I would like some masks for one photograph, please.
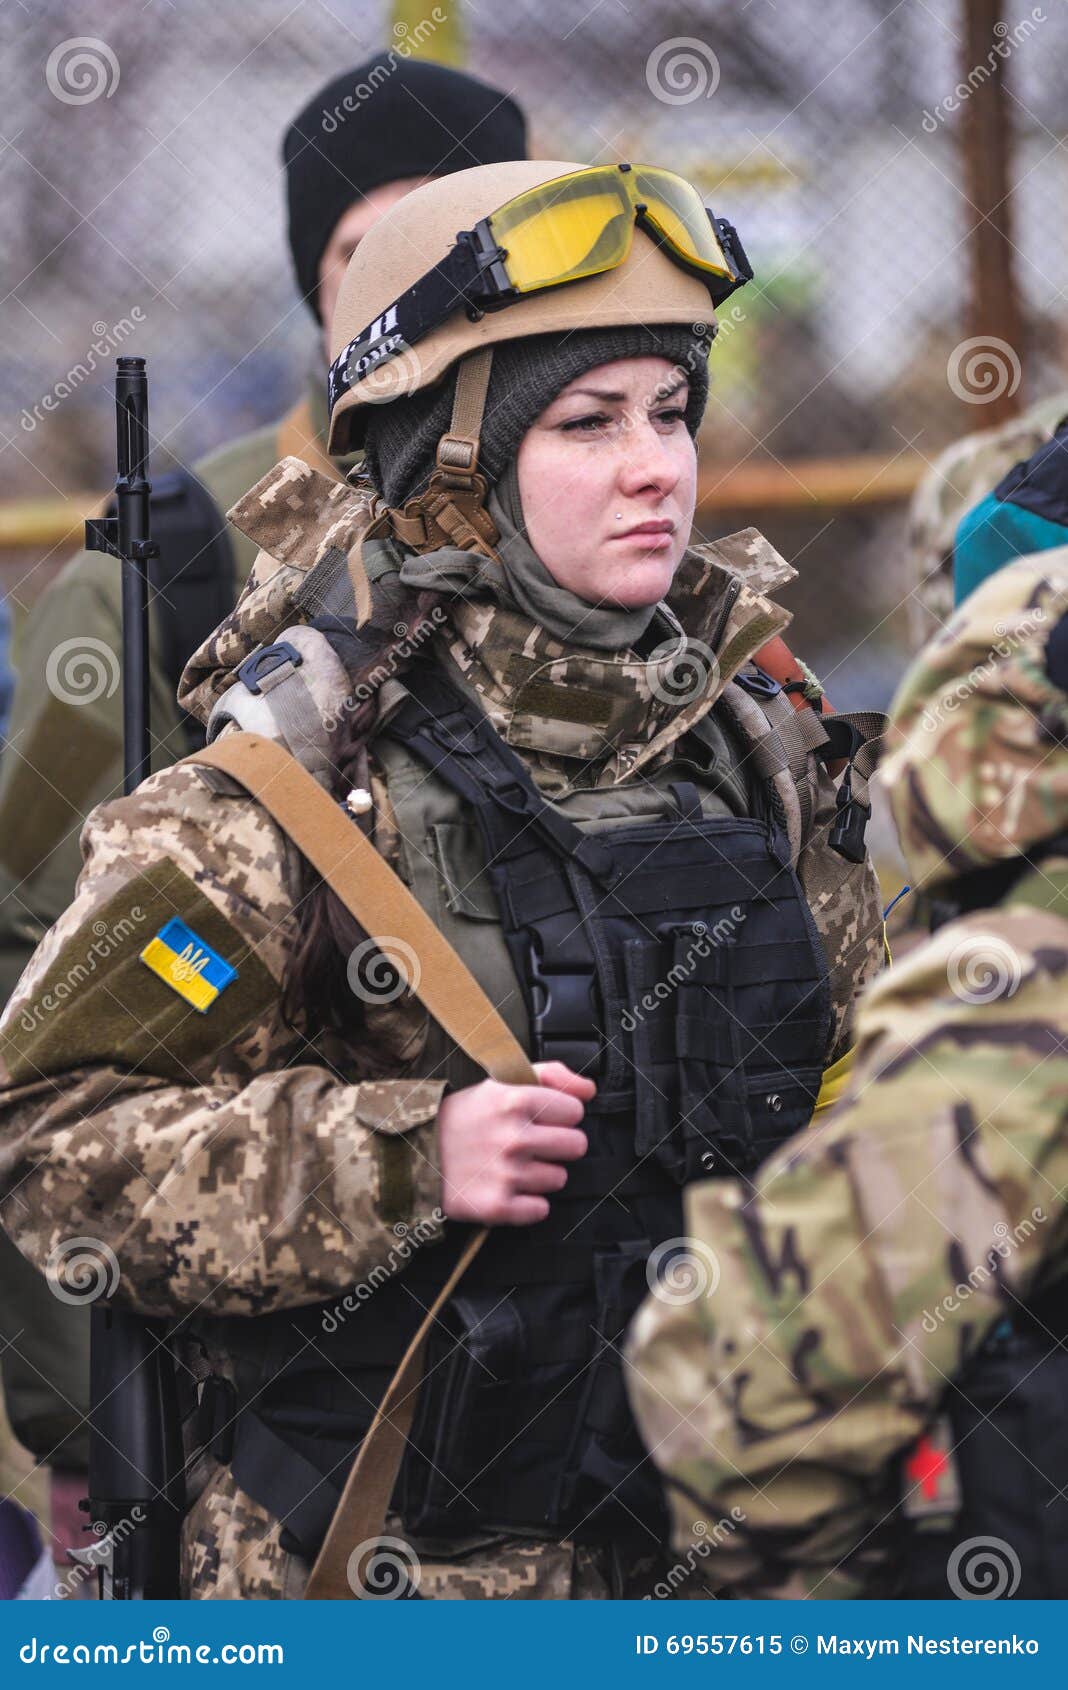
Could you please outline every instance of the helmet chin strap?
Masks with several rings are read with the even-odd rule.
[[[492,364],[493,347],[485,347],[463,358],[458,366],[450,430],[439,439],[435,469],[426,490],[401,506],[384,511],[396,540],[420,554],[450,545],[466,551],[478,551],[500,563],[494,547],[500,535],[485,507],[487,482],[477,468],[481,429]]]

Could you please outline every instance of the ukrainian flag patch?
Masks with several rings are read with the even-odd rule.
[[[180,919],[173,918],[165,923],[140,954],[140,960],[199,1013],[207,1012],[222,991],[237,977],[237,971]]]

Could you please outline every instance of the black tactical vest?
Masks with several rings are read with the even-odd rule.
[[[410,697],[386,727],[460,795],[477,820],[503,929],[528,1008],[534,1059],[557,1058],[595,1078],[599,1090],[582,1123],[590,1144],[541,1224],[494,1230],[468,1270],[430,1341],[416,1418],[392,1502],[409,1534],[453,1538],[493,1529],[591,1541],[666,1538],[666,1518],[659,1479],[639,1440],[624,1391],[621,1349],[627,1326],[660,1271],[679,1267],[685,1185],[710,1173],[744,1173],[810,1119],[827,1053],[831,1023],[829,987],[821,942],[776,818],[705,817],[694,785],[673,786],[674,814],[593,831],[570,822],[541,797],[524,766],[479,711],[430,664],[405,675]],[[415,1251],[407,1266],[326,1330],[320,1306],[227,1325],[227,1343],[256,1357],[262,1386],[239,1404],[231,1462],[238,1484],[286,1524],[283,1544],[311,1557],[321,1541],[358,1444],[406,1346],[469,1235],[470,1228],[449,1222],[443,1242]]]

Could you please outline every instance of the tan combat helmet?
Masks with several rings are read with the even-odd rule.
[[[614,269],[537,293],[472,320],[462,306],[408,349],[384,362],[371,364],[364,375],[336,397],[331,418],[328,450],[337,456],[361,444],[366,406],[390,402],[440,382],[456,362],[467,355],[519,337],[584,328],[657,323],[694,325],[697,334],[713,333],[714,316],[708,286],[678,266],[640,227],[635,229],[629,255]],[[350,261],[338,297],[331,332],[331,361],[335,360],[406,291],[456,246],[458,231],[469,230],[518,194],[587,167],[562,161],[528,160],[478,166],[423,185],[392,207],[363,238]]]

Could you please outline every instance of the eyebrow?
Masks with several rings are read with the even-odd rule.
[[[627,395],[619,391],[584,387],[570,389],[567,395],[561,395],[557,397],[577,397],[581,395],[597,398],[607,402],[626,402]],[[688,388],[688,379],[683,375],[671,386],[662,390],[659,386],[656,390],[656,401],[661,403],[672,397],[684,388]]]

